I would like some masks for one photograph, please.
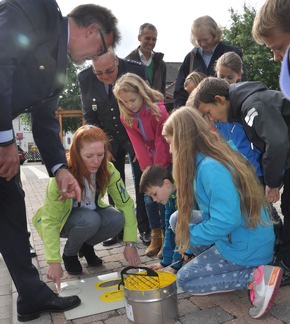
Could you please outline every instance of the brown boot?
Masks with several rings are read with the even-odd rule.
[[[162,240],[161,247],[157,255],[157,257],[161,260],[163,257],[162,253],[164,242],[164,232],[162,229],[161,234],[161,238]]]
[[[146,248],[145,254],[148,256],[156,256],[162,246],[162,233],[161,235],[162,230],[159,228],[156,229],[152,229],[151,232],[151,242],[147,249]]]

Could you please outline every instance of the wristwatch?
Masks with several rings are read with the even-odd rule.
[[[125,245],[127,247],[132,247],[136,248],[137,247],[137,243],[133,242],[126,242]]]

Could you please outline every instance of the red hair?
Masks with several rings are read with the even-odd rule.
[[[79,128],[74,135],[74,137],[68,153],[67,154],[68,167],[70,172],[74,175],[80,186],[83,193],[85,186],[84,182],[84,178],[91,184],[90,174],[86,168],[84,164],[80,155],[80,151],[86,143],[91,143],[100,141],[104,143],[105,152],[104,157],[98,170],[96,176],[96,194],[102,193],[104,194],[107,188],[108,182],[109,184],[110,174],[107,165],[107,152],[109,144],[106,134],[101,128],[95,126],[89,125],[84,125]]]

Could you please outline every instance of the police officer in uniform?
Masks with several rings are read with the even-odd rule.
[[[92,65],[79,73],[78,78],[82,102],[82,107],[83,113],[86,123],[98,126],[106,132],[110,140],[110,147],[111,159],[125,183],[125,159],[127,152],[131,163],[135,187],[138,228],[140,234],[140,238],[144,245],[149,245],[151,240],[149,224],[144,202],[144,194],[139,192],[139,183],[142,172],[136,159],[134,150],[126,131],[120,120],[120,115],[117,101],[112,92],[112,87],[117,79],[122,75],[128,72],[135,73],[146,80],[145,66],[142,63],[130,60],[119,59],[113,50],[110,47],[107,53],[92,61]],[[106,246],[115,244],[121,237],[115,237],[102,243]]]

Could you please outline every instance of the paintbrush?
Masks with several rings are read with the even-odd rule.
[[[165,267],[159,270],[163,271],[168,268],[174,265],[179,263],[180,262],[184,263],[182,262],[184,262],[184,258],[182,256],[182,258],[176,261]]]

